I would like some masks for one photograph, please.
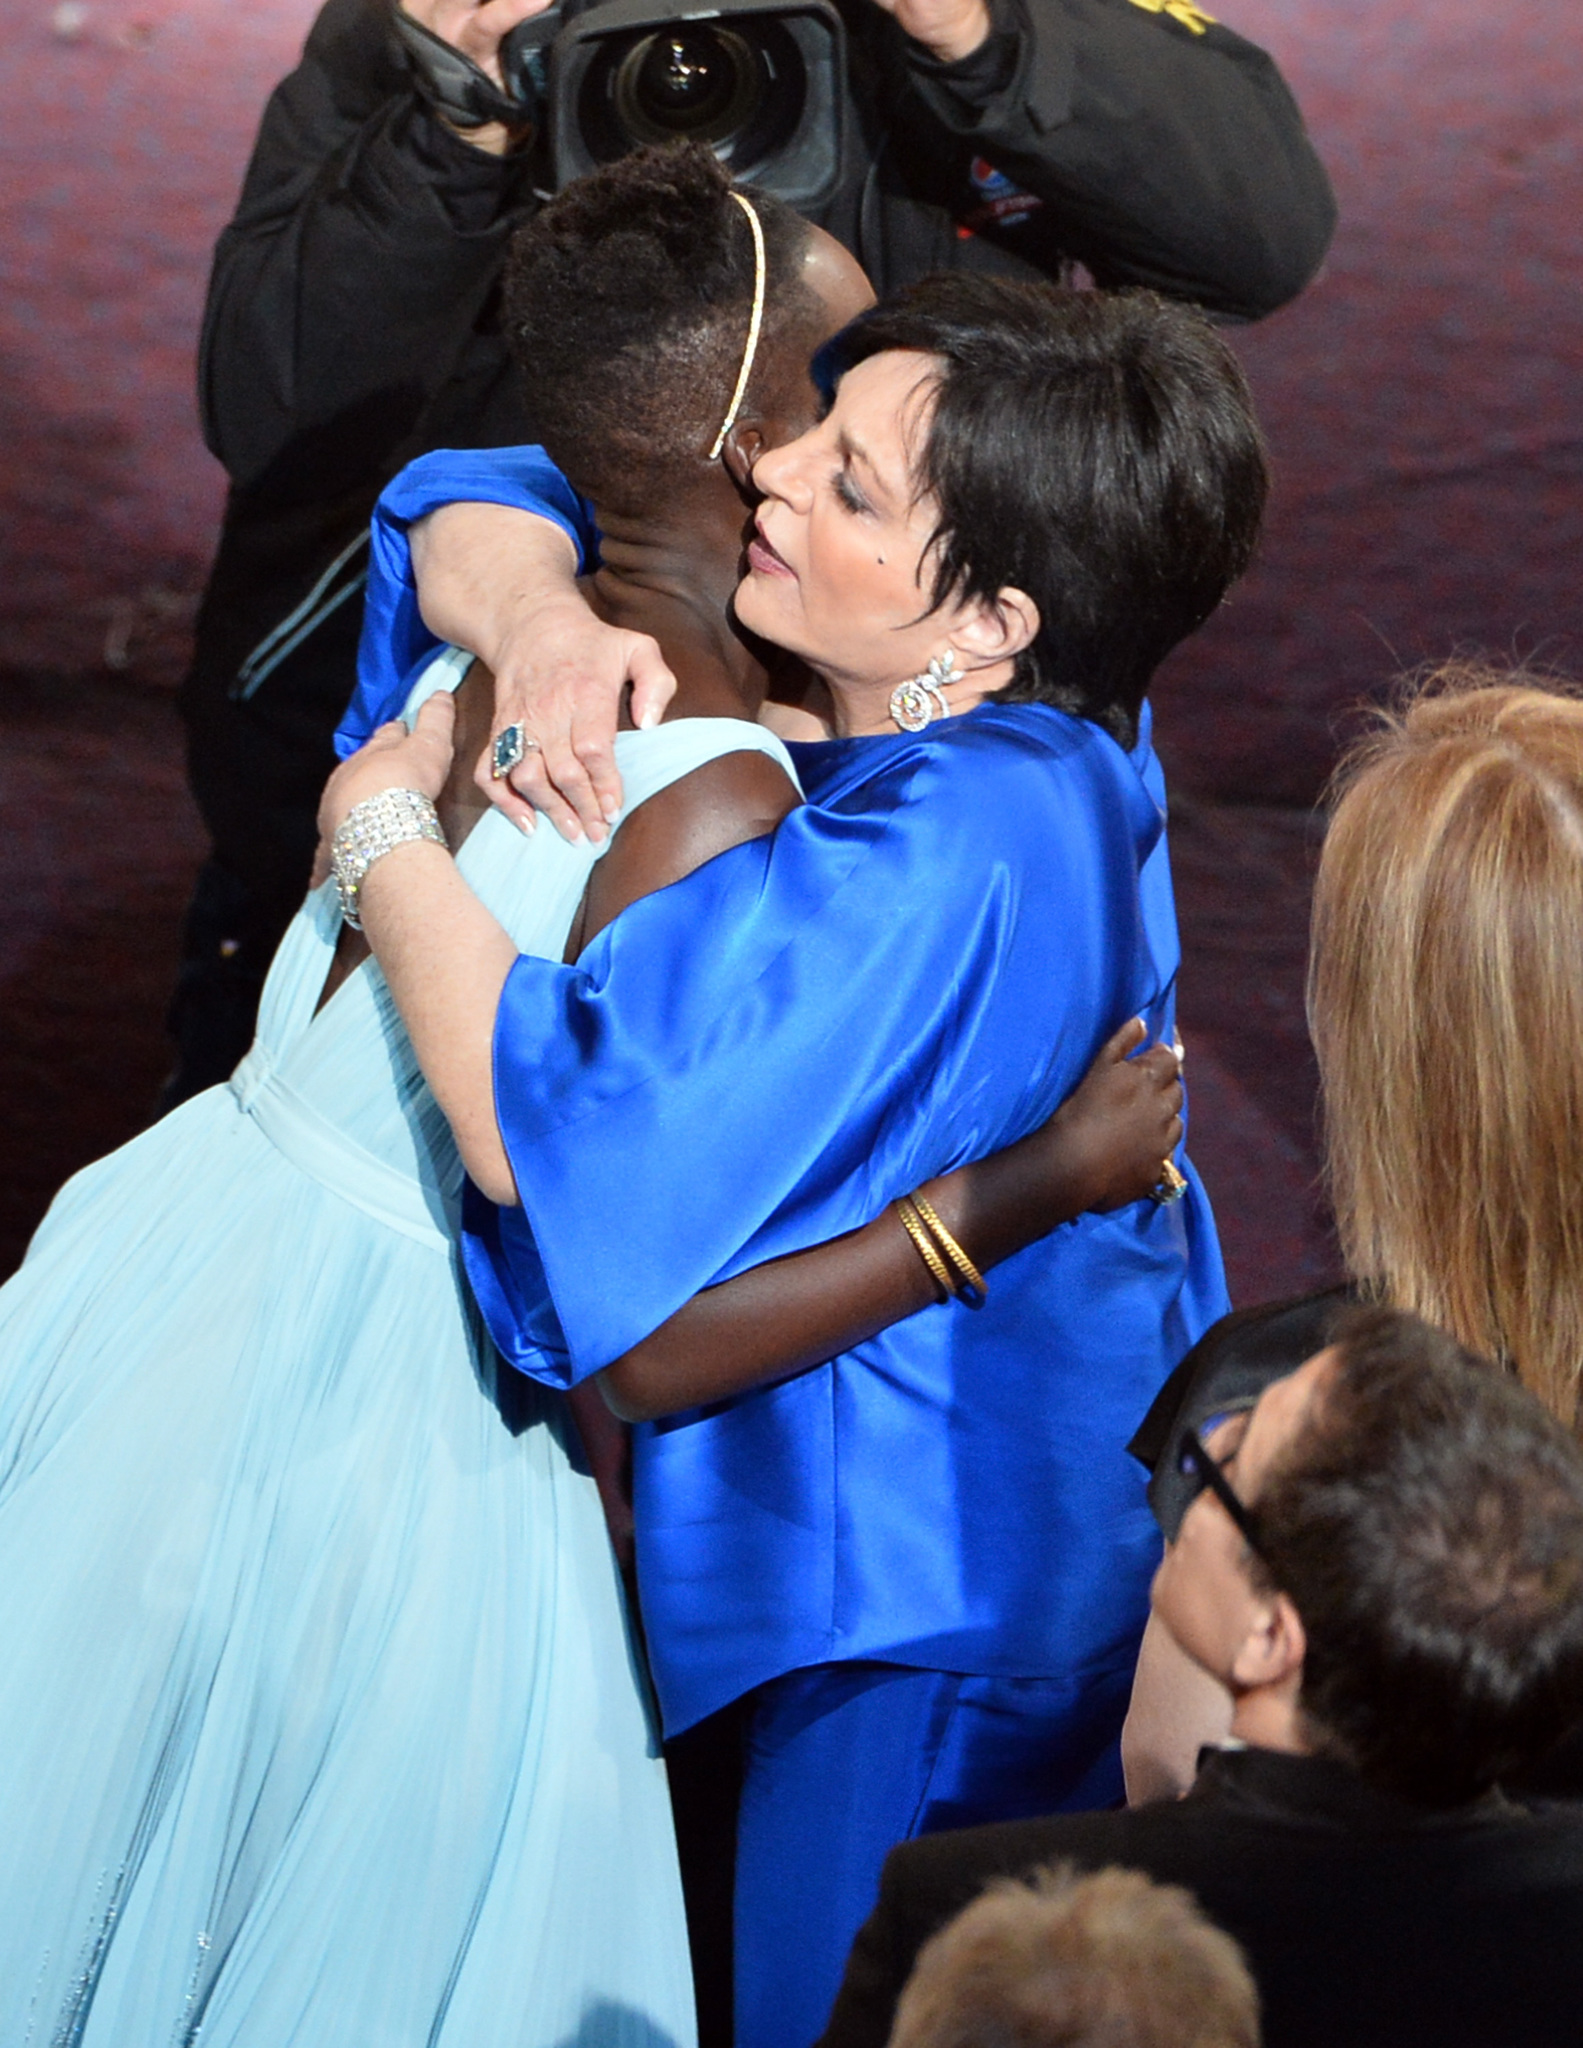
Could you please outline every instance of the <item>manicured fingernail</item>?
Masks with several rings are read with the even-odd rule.
[[[640,730],[650,729],[660,724],[660,711],[651,705],[647,705],[637,723]]]
[[[601,806],[604,817],[607,823],[613,823],[620,814],[620,804],[613,798],[607,797],[602,800]]]
[[[519,818],[520,829],[526,835],[531,836],[536,829],[536,814],[531,810]]]

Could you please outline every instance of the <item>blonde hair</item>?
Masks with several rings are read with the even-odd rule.
[[[1578,1428],[1583,1327],[1583,701],[1540,679],[1459,666],[1434,675],[1345,761],[1316,884],[1309,975],[1309,1020],[1321,1072],[1329,1185],[1348,1269],[1366,1288],[1452,1332],[1465,1345],[1501,1361],[1569,1427]]]
[[[1034,1872],[1026,1883],[1000,1880],[924,1946],[899,2003],[889,2048],[1139,2048],[1260,2048],[1258,1995],[1237,1943],[1206,1920],[1187,1891],[1155,1884],[1139,1872],[1111,1868],[1082,1879],[1065,1866]]]

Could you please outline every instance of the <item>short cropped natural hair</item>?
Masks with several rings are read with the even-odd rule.
[[[503,312],[532,431],[574,484],[599,506],[636,517],[649,515],[675,491],[679,466],[706,457],[727,412],[747,343],[755,286],[754,242],[748,218],[733,198],[730,174],[703,144],[678,143],[641,149],[574,182],[540,210],[512,241],[505,272]],[[755,188],[743,187],[760,220],[766,247],[766,308],[756,361],[762,374],[793,331],[811,352],[820,306],[800,273],[810,228],[785,202]]]
[[[1089,292],[967,273],[932,275],[854,322],[821,355],[828,377],[885,350],[932,354],[940,364],[918,482],[937,505],[933,597],[992,600],[1004,586],[1023,590],[1039,607],[1042,627],[1002,698],[1043,701],[1095,721],[1130,746],[1149,679],[1170,648],[1207,619],[1252,558],[1268,487],[1266,458],[1245,378],[1229,346],[1200,313],[1143,290]]]
[[[1258,1994],[1235,1941],[1208,1922],[1186,1890],[1156,1884],[1141,1873],[1114,1868],[1083,1878],[1066,1866],[1034,1872],[1027,1882],[1000,1880],[922,1948],[898,2007],[890,2048],[1259,2048]]]
[[[1332,1341],[1338,1360],[1304,1426],[1262,1484],[1254,1508],[1258,1547],[1249,1564],[1292,1599],[1307,1638],[1299,1701],[1313,1747],[1337,1756],[1378,1788],[1423,1807],[1459,1806],[1543,1755],[1583,1714],[1583,1450],[1534,1397],[1448,1336],[1400,1310],[1355,1310]]]
[[[1377,727],[1343,764],[1315,890],[1308,1005],[1323,1087],[1328,1177],[1346,1261],[1356,1278],[1508,1366],[1570,1427],[1583,1423],[1583,967],[1583,702],[1554,683],[1463,666],[1438,673]]]

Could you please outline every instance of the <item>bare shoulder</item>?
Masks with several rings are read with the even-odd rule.
[[[623,821],[610,850],[593,870],[574,942],[578,951],[631,902],[674,882],[729,848],[769,833],[802,799],[778,760],[760,750],[741,749],[707,761],[645,801]]]

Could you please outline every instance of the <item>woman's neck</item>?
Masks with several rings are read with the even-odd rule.
[[[686,530],[646,528],[640,531],[630,522],[601,523],[601,568],[583,587],[593,610],[611,625],[648,634],[657,641],[679,684],[666,718],[721,716],[755,719],[766,693],[767,667],[752,643],[735,629],[728,611],[739,573],[741,513],[738,504],[734,523],[706,517],[686,521]]]

